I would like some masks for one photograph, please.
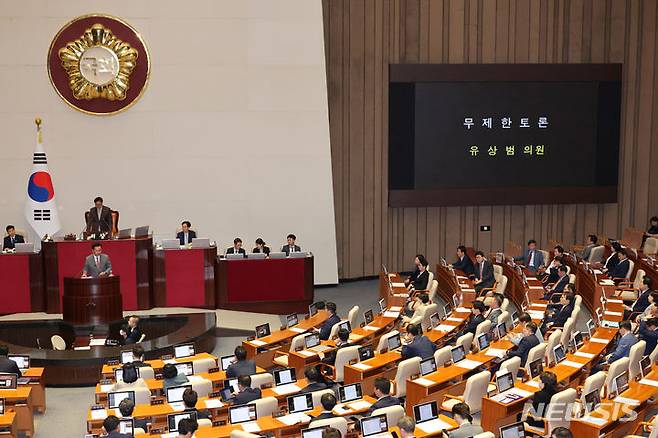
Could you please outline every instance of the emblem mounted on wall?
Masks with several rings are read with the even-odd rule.
[[[135,104],[145,90],[148,82],[150,70],[150,59],[147,47],[138,32],[125,22],[115,17],[103,14],[92,14],[79,17],[66,24],[56,35],[50,46],[47,63],[50,80],[60,97],[72,107],[84,113],[98,115],[108,115],[120,112]]]

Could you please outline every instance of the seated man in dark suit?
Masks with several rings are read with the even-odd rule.
[[[323,380],[320,374],[315,366],[311,366],[306,368],[304,373],[309,385],[301,389],[300,393],[309,393],[322,390],[327,389],[327,385]]]
[[[4,237],[3,246],[3,250],[14,249],[16,243],[25,243],[23,235],[16,234],[15,228],[13,225],[9,225],[5,228],[8,235]]]
[[[374,382],[374,394],[377,400],[364,415],[367,416],[371,416],[374,411],[381,408],[393,406],[400,405],[400,400],[397,398],[390,395],[391,388],[391,384],[389,380],[383,377],[377,377]]]
[[[246,404],[261,398],[261,388],[251,388],[251,377],[248,375],[243,375],[238,377],[238,387],[239,391],[232,399],[233,404],[238,405]]]
[[[624,305],[624,319],[627,320],[632,314],[643,313],[649,307],[650,303],[649,298],[653,292],[651,288],[652,286],[652,279],[648,276],[644,276],[642,285],[638,293],[638,297],[636,301],[631,305]]]
[[[658,342],[658,319],[652,318],[646,321],[640,321],[639,326],[638,332],[640,340],[644,340],[646,343],[645,351],[645,355],[651,354],[654,350]]]
[[[474,268],[474,275],[476,279],[474,288],[479,295],[481,289],[492,288],[494,283],[494,275],[493,266],[485,257],[483,251],[476,251],[476,264]]]
[[[521,257],[515,257],[514,260],[522,262],[526,269],[533,274],[537,272],[540,267],[544,265],[544,260],[543,253],[536,249],[536,240],[529,240],[527,247],[524,253]]]
[[[583,250],[580,254],[581,257],[583,261],[588,262],[590,261],[591,253],[592,249],[596,247],[597,246],[598,238],[597,236],[593,234],[589,234],[587,240],[586,244]]]
[[[489,310],[485,313],[484,317],[491,322],[491,330],[495,329],[495,328],[498,323],[498,318],[502,313],[502,309],[500,308],[504,300],[501,294],[495,293],[491,301]]]
[[[454,269],[462,271],[466,276],[472,275],[474,272],[474,268],[473,263],[469,256],[466,253],[467,249],[464,245],[460,245],[457,249],[457,255],[458,259],[450,266]]]
[[[235,361],[229,365],[226,370],[226,374],[228,378],[235,378],[241,375],[251,375],[256,374],[256,366],[254,360],[247,360],[247,351],[243,346],[239,345],[234,349]]]
[[[119,411],[121,414],[122,418],[128,418],[132,417],[135,405],[134,401],[128,398],[126,398],[120,402],[119,407]],[[147,420],[142,418],[134,418],[134,427],[143,429],[146,433],[148,431]]]
[[[554,327],[559,328],[563,327],[567,320],[571,315],[574,309],[575,297],[573,293],[563,293],[560,298],[560,302],[561,308],[557,311],[548,311],[541,329],[542,333],[546,333],[547,330]]]
[[[227,248],[226,253],[227,254],[246,254],[246,252],[244,248],[242,248],[242,240],[238,237],[234,238],[234,243],[233,247],[231,247]]]
[[[22,374],[16,363],[12,360],[8,358],[9,351],[7,345],[0,345],[0,373],[12,373],[17,374],[18,378],[22,377]]]
[[[191,225],[190,221],[183,221],[181,225],[182,227],[182,231],[178,232],[176,237],[179,239],[180,245],[187,245],[192,242],[193,239],[197,237],[196,232],[190,229]]]
[[[429,272],[427,269],[429,263],[425,257],[419,254],[418,259],[420,263],[418,266],[418,273],[415,279],[411,281],[408,287],[409,289],[420,290],[425,290],[429,288]]]
[[[95,234],[105,233],[109,234],[112,230],[112,216],[111,209],[108,207],[103,205],[103,198],[97,196],[94,200],[95,206],[90,209],[88,217],[87,232]]]
[[[471,333],[475,334],[478,325],[485,321],[484,314],[487,308],[482,301],[473,301],[472,313],[467,322],[463,330],[458,336],[460,336],[467,333]]]
[[[132,435],[124,434],[120,433],[119,430],[120,422],[119,418],[114,415],[109,415],[104,419],[102,428],[104,432],[104,438],[131,438]]]
[[[330,365],[334,365],[335,363],[337,352],[339,350],[353,345],[355,345],[349,342],[349,332],[344,328],[342,328],[337,331],[338,339],[336,342],[336,349],[328,352],[322,360],[322,362]]]
[[[329,318],[323,323],[319,331],[321,341],[322,340],[328,340],[331,333],[331,330],[334,325],[340,322],[340,317],[336,313],[336,304],[332,302],[327,302],[325,306],[326,310],[329,314]]]
[[[293,234],[289,234],[287,237],[287,244],[283,246],[282,245],[281,252],[287,253],[285,254],[288,255],[292,252],[299,252],[301,251],[301,247],[295,244],[296,240],[296,236]]]
[[[615,267],[609,270],[607,274],[610,278],[615,279],[625,279],[629,276],[630,262],[628,259],[627,253],[625,249],[621,248],[617,253],[618,262]]]
[[[520,366],[525,367],[529,351],[534,347],[539,344],[539,340],[535,334],[538,329],[537,325],[533,322],[531,322],[526,324],[522,330],[523,337],[519,343],[518,348],[508,354],[508,358],[517,357],[521,357],[521,362]]]
[[[86,257],[82,272],[82,278],[93,278],[106,277],[112,275],[112,265],[109,256],[102,253],[102,245],[96,241],[91,247],[93,253]]]
[[[607,272],[613,270],[619,262],[618,252],[623,249],[622,245],[618,242],[613,242],[611,245],[613,250],[610,256],[605,260],[603,264],[602,271]]]
[[[127,336],[125,340],[125,344],[134,344],[139,342],[142,336],[142,332],[139,326],[140,319],[137,315],[133,315],[128,318],[128,326],[129,330]]]
[[[212,414],[207,410],[200,410],[196,408],[197,403],[198,399],[198,393],[191,388],[187,388],[183,394],[183,400],[185,407],[185,412],[197,412],[197,419],[210,419]]]
[[[322,395],[321,400],[320,399],[323,409],[323,411],[317,416],[312,419],[314,420],[322,420],[336,417],[333,411],[337,403],[337,399],[336,399],[335,395],[327,393]]]
[[[402,346],[401,354],[403,359],[408,359],[412,357],[420,357],[421,359],[425,359],[431,357],[436,349],[436,345],[429,340],[426,336],[420,334],[420,327],[417,325],[411,324],[407,326],[407,334],[406,338],[409,344]]]
[[[565,289],[569,282],[569,277],[567,274],[568,270],[566,266],[560,265],[557,271],[558,278],[556,282],[547,290],[542,298],[544,300],[550,301],[554,293],[562,293]]]
[[[564,265],[564,261],[561,257],[555,256],[551,262],[547,267],[543,274],[545,274],[541,278],[542,283],[545,285],[557,282],[559,279],[559,268]]]
[[[253,248],[252,253],[263,253],[267,255],[269,255],[270,251],[270,249],[265,243],[263,239],[259,237],[259,238],[256,239],[255,244],[256,246]]]

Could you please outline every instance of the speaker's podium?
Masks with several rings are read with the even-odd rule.
[[[111,277],[89,278],[64,277],[63,310],[63,320],[74,325],[90,325],[105,324],[122,319],[122,299],[120,291],[120,276],[109,276]]]

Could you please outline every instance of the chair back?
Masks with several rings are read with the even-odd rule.
[[[574,298],[574,306],[581,306],[582,304],[582,297],[580,294],[576,294]]]
[[[511,314],[510,310],[512,310],[510,307],[510,303],[509,299],[505,297],[500,307],[501,309],[501,311],[506,311]],[[507,278],[506,276],[505,278]]]
[[[438,309],[438,303],[433,303],[426,306],[422,319],[420,322],[422,328],[424,332],[428,331],[431,324],[430,318],[432,314],[436,313]],[[416,321],[412,321],[413,323],[417,323]]]
[[[498,316],[497,320],[497,324],[505,323],[506,328],[509,329],[512,325],[510,315],[511,314],[507,311],[502,311],[500,315]]]
[[[332,326],[330,334],[330,339],[332,339],[336,337],[341,323],[343,323],[348,320],[342,320]]]
[[[381,336],[378,343],[376,350],[377,353],[381,353],[384,350],[388,348],[388,339],[395,336],[399,334],[398,330],[393,330]]]
[[[656,415],[651,425],[651,431],[648,437],[649,438],[658,438],[658,415]]]
[[[428,291],[431,286],[434,280],[435,275],[434,274],[433,272],[428,269],[427,268],[428,274],[428,284],[427,282]],[[431,298],[431,295],[430,296]]]
[[[55,350],[66,350],[66,343],[63,338],[59,335],[54,335],[52,336],[51,337],[51,343],[54,351]]]
[[[538,250],[542,253],[544,261],[544,265],[548,266],[549,265],[551,260],[550,258],[550,254],[548,251],[539,249],[541,250]]]
[[[547,343],[541,343],[533,347],[532,347],[528,353],[527,359],[525,365],[527,366],[534,361],[541,358],[543,359],[545,355],[546,351]]]
[[[643,252],[645,255],[654,256],[658,253],[658,238],[650,237],[648,237],[645,241],[643,248]]]
[[[344,368],[350,361],[354,360],[358,360],[358,352],[359,346],[350,346],[337,350],[335,362],[335,382],[344,382]]]
[[[624,278],[629,280],[634,269],[634,261],[629,259],[629,266]]]
[[[562,335],[560,339],[560,343],[564,346],[566,351],[574,329],[575,324],[575,320],[570,317],[565,323],[562,329]]]
[[[139,367],[139,374],[140,378],[147,380],[148,379],[155,379],[155,374],[153,368],[149,366],[144,366],[146,367]]]
[[[496,288],[495,293],[499,293],[504,295],[508,282],[508,277],[504,275],[500,275],[500,276],[496,283]]]
[[[192,389],[198,393],[198,397],[208,397],[212,391],[213,387],[212,381],[206,379],[199,376],[190,376],[190,378],[194,377],[194,379],[189,379],[192,384]]]
[[[353,327],[357,327],[356,323],[358,315],[360,308],[358,305],[354,305],[349,311],[347,320],[350,322],[350,326]]]
[[[319,420],[315,420],[310,422],[308,427],[310,428],[323,427],[328,426],[336,429],[340,432],[342,437],[346,437],[347,435],[348,424],[346,419],[342,417],[335,417],[327,419]]]
[[[644,340],[640,340],[630,347],[629,356],[629,380],[633,380],[637,376],[640,374],[640,363],[644,355],[646,347],[646,343]]]
[[[464,403],[468,405],[470,408],[471,413],[477,413],[481,411],[483,397],[487,392],[488,385],[491,379],[491,373],[488,371],[483,371],[473,375],[467,379],[463,394]]]
[[[570,273],[569,276],[569,284],[573,285],[571,286],[575,285],[576,279],[576,275]]]
[[[217,362],[212,358],[203,358],[199,359],[193,360],[193,366],[194,374],[206,373],[212,368],[217,367]]]
[[[455,346],[457,346],[462,345],[467,355],[470,352],[474,337],[473,333],[468,332],[456,339]]]
[[[436,350],[434,354],[434,358],[437,366],[437,369],[444,366],[446,362],[451,361],[451,352],[452,346],[448,345]]]
[[[589,262],[591,264],[599,263],[602,262],[604,256],[605,250],[605,246],[601,245],[600,245],[593,247],[590,253]]]
[[[437,293],[438,287],[438,282],[437,280],[433,280],[430,284],[429,292],[429,296],[432,303],[438,303],[439,301]]]
[[[135,404],[138,405],[149,405],[150,403],[151,397],[151,393],[149,388],[139,387],[130,390],[134,390],[135,394]]]
[[[598,390],[600,393],[606,380],[606,374],[603,370],[596,373],[587,377],[585,381],[581,393],[582,397],[582,401],[583,405],[585,401],[584,399],[585,395],[593,391]]]
[[[614,384],[614,378],[620,374],[625,370],[628,369],[630,361],[628,357],[623,357],[611,363],[606,376],[605,385],[606,394],[610,394],[613,392]]]
[[[270,396],[253,401],[256,405],[257,418],[261,418],[270,416],[278,410],[278,400],[274,396]]]
[[[371,416],[383,415],[385,414],[387,418],[387,425],[397,425],[398,422],[405,414],[404,408],[400,405],[395,405],[391,406],[377,409],[372,412]]]
[[[394,396],[398,398],[405,397],[406,395],[406,386],[407,380],[410,376],[420,374],[420,365],[421,359],[418,357],[414,357],[401,361],[398,365],[394,380],[395,384],[395,392]]]
[[[498,281],[499,279],[503,274],[503,267],[500,265],[494,263],[493,265],[494,277],[495,281]]]
[[[289,351],[292,352],[302,349],[305,347],[305,338],[308,334],[302,334],[295,336],[291,341],[291,343]]]
[[[491,330],[491,326],[492,324],[490,320],[484,320],[484,321],[480,323],[477,325],[474,338],[477,339],[478,336],[483,333],[487,333]]]
[[[658,344],[650,354],[651,363],[656,363],[656,362],[658,359]]]
[[[520,368],[521,358],[516,356],[502,362],[499,371],[505,370],[512,373],[512,376],[516,377]]]
[[[562,335],[562,329],[557,329],[550,334],[546,343],[545,359],[545,363],[551,363],[551,359],[553,348],[558,344],[560,340]]]
[[[249,376],[251,377],[251,388],[255,388],[262,389],[262,386],[273,385],[274,383],[274,378],[272,374],[266,372],[260,373]]]
[[[570,388],[555,394],[551,399],[546,409],[545,416],[547,420],[547,425],[546,430],[551,431],[558,427],[564,427],[569,429],[575,400],[577,396],[577,392],[574,388]]]
[[[646,272],[642,269],[638,269],[636,273],[635,279],[633,284],[633,288],[637,290],[638,290],[642,287],[644,278],[646,274]]]

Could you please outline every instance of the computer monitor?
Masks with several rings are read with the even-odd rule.
[[[443,310],[445,318],[448,318],[452,311],[451,308],[450,304],[445,304]]]
[[[342,329],[344,329],[348,331],[349,332],[351,332],[351,326],[349,321],[343,321],[339,323],[339,330]]]
[[[320,343],[320,338],[318,333],[312,333],[307,335],[306,335],[304,339],[306,349],[309,349],[319,345]]]
[[[359,347],[358,352],[359,356],[359,360],[362,362],[369,359],[373,358],[375,356],[373,348],[370,344],[365,346]]]
[[[226,371],[227,369],[236,359],[234,355],[229,355],[227,356],[223,356],[220,358],[220,362],[221,370]]]
[[[271,332],[269,323],[266,323],[256,326],[255,330],[255,334],[256,338],[261,338],[266,336],[270,336]]]
[[[133,362],[134,359],[133,354],[131,350],[127,351],[121,351],[120,356],[120,360],[122,364]]]
[[[178,363],[174,364],[178,372],[178,374],[182,374],[186,376],[190,376],[194,374],[193,363],[194,362],[180,362],[182,363]]]
[[[524,422],[517,422],[506,426],[499,428],[499,434],[500,438],[525,438]]]
[[[356,383],[352,384],[339,387],[339,398],[341,403],[344,403],[360,399],[362,398],[362,389],[360,383]]]
[[[16,363],[18,367],[21,371],[26,370],[30,368],[30,356],[28,355],[22,355],[10,354],[6,357]]]
[[[313,409],[313,398],[311,393],[307,393],[305,394],[290,396],[287,398],[288,412],[291,413],[307,412]]]
[[[314,316],[318,311],[318,302],[314,302],[316,303],[312,303],[309,307],[309,316]]]
[[[127,419],[123,418],[121,420],[120,418],[119,429],[119,433],[127,435],[131,437],[134,436],[134,421],[131,417]]]
[[[4,398],[0,398],[0,415],[3,415],[5,412],[5,400]]]
[[[224,380],[224,388],[228,388],[232,390],[234,392],[239,392],[238,382],[238,378],[232,378],[230,379]]]
[[[572,335],[571,341],[572,347],[576,350],[583,346],[584,342],[583,334],[579,331],[575,331]]]
[[[596,329],[596,326],[592,318],[587,321],[588,334],[590,338],[592,337]]]
[[[1,374],[0,375],[0,389],[16,389],[18,377],[17,374],[9,373],[3,373]]]
[[[452,363],[456,363],[460,361],[465,359],[466,354],[463,345],[459,345],[454,347],[450,350]]]
[[[276,387],[277,386],[289,384],[296,382],[296,374],[294,368],[287,368],[283,369],[273,371],[275,383]]]
[[[34,251],[34,243],[30,242],[27,242],[23,243],[15,243],[14,249],[15,253],[22,254],[29,253],[33,253]]]
[[[595,410],[599,406],[601,402],[600,395],[600,389],[596,389],[584,395],[584,403],[585,413],[588,414]]]
[[[481,351],[489,347],[489,338],[487,333],[482,333],[478,335],[477,341],[479,350]]]
[[[245,422],[254,421],[257,419],[256,404],[248,404],[246,405],[241,405],[229,407],[229,420],[230,424],[236,424]]]
[[[129,399],[135,402],[135,391],[119,391],[117,392],[108,392],[108,405],[109,409],[113,409],[118,408],[120,402],[125,399]]]
[[[168,387],[166,391],[167,403],[175,403],[183,401],[183,394],[188,388],[192,388],[191,384],[184,385],[178,386]]]
[[[321,427],[317,427],[302,429],[301,432],[301,438],[322,438],[323,431],[330,426],[319,426]]]
[[[537,359],[529,363],[528,368],[531,380],[532,379],[533,379],[539,376],[540,376],[543,371],[543,357],[538,359]]]
[[[561,344],[554,346],[553,348],[553,352],[556,365],[557,364],[566,359],[564,348]]]
[[[367,310],[369,311],[364,312],[364,316],[365,324],[367,325],[374,321],[374,317],[373,310],[371,309]]]
[[[514,387],[514,377],[512,373],[507,371],[503,373],[496,376],[496,386],[500,394]]]
[[[615,377],[614,381],[615,381],[616,394],[619,395],[628,389],[629,385],[629,375],[628,370],[625,370],[625,371]]]
[[[149,227],[147,224],[146,226],[142,226],[138,227],[135,228],[135,238],[139,238],[148,237],[149,233]]]
[[[386,432],[388,431],[387,416],[384,414],[380,415],[363,418],[360,421],[362,437],[366,437]]]
[[[297,314],[291,314],[286,316],[287,326],[287,328],[290,328],[298,324],[298,318]]]
[[[518,311],[514,311],[512,314],[512,317],[513,325],[516,325],[518,323],[519,319],[519,315]]]
[[[640,364],[641,378],[645,378],[650,371],[651,373],[652,367],[652,365],[650,356],[644,356],[642,360],[641,359]]]
[[[130,228],[126,228],[128,229],[123,229],[119,230],[117,237],[117,239],[128,239],[131,237],[132,229]],[[177,241],[178,241],[178,239],[174,239]]]
[[[188,344],[183,344],[175,346],[174,347],[174,354],[175,358],[183,358],[193,356],[195,355],[195,351],[194,344],[190,343]]]
[[[383,312],[386,310],[386,303],[384,298],[383,298],[379,300],[379,303],[380,311]]]
[[[170,414],[167,416],[168,430],[170,432],[178,432],[178,425],[181,419],[190,419],[197,420],[197,412],[193,411],[189,412]]]
[[[421,375],[424,376],[431,373],[435,372],[437,369],[436,364],[436,360],[435,362],[434,357],[430,357],[420,362],[420,367]]]
[[[459,307],[459,305],[460,299],[458,295],[454,294],[452,295],[453,305],[455,308]]]
[[[439,415],[437,403],[436,401],[432,401],[426,403],[420,404],[413,406],[414,418],[417,423],[421,423],[432,420],[437,419]]]
[[[161,243],[163,249],[179,249],[180,247],[180,240],[178,239],[163,239]]]
[[[223,402],[227,402],[232,399],[233,395],[233,388],[229,386],[230,387],[225,387],[221,389],[220,390],[220,397]]]
[[[430,317],[430,326],[433,328],[441,324],[441,319],[438,313],[433,313]]]
[[[115,380],[116,382],[123,381],[123,369],[121,368],[118,368],[114,369],[114,374]],[[138,378],[140,377],[139,368],[140,367],[135,367],[135,370]]]
[[[397,348],[401,347],[401,337],[399,333],[395,334],[397,335],[392,336],[387,339],[387,347],[388,351],[392,351],[397,349]]]
[[[498,335],[499,339],[503,339],[507,333],[507,330],[506,325],[504,322],[497,325],[496,328]]]

